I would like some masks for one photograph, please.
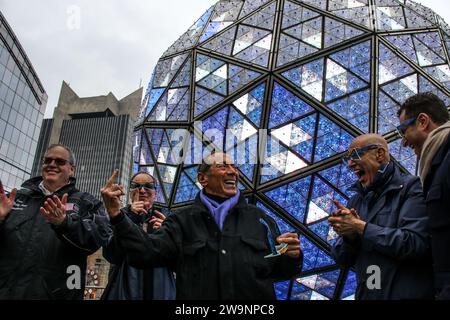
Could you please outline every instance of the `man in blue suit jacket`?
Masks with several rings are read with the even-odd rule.
[[[367,134],[359,137],[354,140],[343,160],[356,175],[358,180],[351,189],[355,194],[349,201],[346,207],[336,201],[338,211],[329,218],[329,222],[340,237],[332,249],[333,256],[337,263],[344,267],[354,267],[357,275],[356,299],[366,300],[371,299],[381,300],[388,299],[433,299],[433,279],[429,233],[427,227],[428,219],[421,184],[418,177],[403,174],[390,160],[387,142],[383,137],[375,134]]]

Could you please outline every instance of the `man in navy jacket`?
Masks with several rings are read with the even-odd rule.
[[[356,299],[373,299],[377,300],[392,299],[432,299],[433,295],[430,241],[427,226],[428,218],[419,178],[403,174],[390,160],[387,142],[383,137],[373,134],[357,137],[350,146],[347,154],[343,159],[359,179],[351,189],[356,193],[349,201],[346,207],[336,201],[338,211],[329,218],[329,222],[340,237],[332,249],[333,256],[340,266],[355,268],[357,279]]]

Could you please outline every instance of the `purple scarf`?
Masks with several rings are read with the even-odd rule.
[[[225,219],[229,212],[238,202],[240,195],[240,191],[238,190],[235,196],[232,197],[220,204],[206,196],[202,190],[200,193],[200,199],[202,203],[206,206],[211,214],[215,220],[221,231],[223,228],[223,224]]]

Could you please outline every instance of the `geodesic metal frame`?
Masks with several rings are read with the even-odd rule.
[[[340,162],[340,157],[353,138],[367,132],[380,132],[389,141],[394,161],[412,173],[416,173],[416,160],[411,151],[402,148],[394,130],[397,123],[396,108],[408,97],[418,92],[433,91],[450,106],[450,29],[441,18],[428,9],[411,1],[382,0],[222,0],[212,7],[164,53],[155,69],[143,102],[140,119],[135,127],[134,150],[135,170],[149,170],[159,181],[158,202],[170,211],[189,205],[198,191],[195,165],[177,165],[171,152],[176,146],[170,139],[175,129],[185,128],[191,135],[183,141],[191,148],[198,140],[204,149],[223,147],[227,128],[237,137],[234,144],[245,148],[250,153],[261,149],[268,150],[268,164],[240,165],[242,179],[240,187],[250,202],[259,206],[276,219],[282,231],[296,230],[300,233],[305,260],[302,275],[296,280],[276,284],[277,297],[281,299],[330,299],[351,298],[356,285],[355,275],[351,271],[338,269],[329,255],[329,248],[337,236],[329,229],[326,219],[332,208],[331,199],[345,201],[351,194],[346,190],[354,180],[351,174]],[[268,138],[281,141],[282,151],[271,155],[271,148],[258,132],[261,128],[270,130]],[[222,140],[207,133],[211,127],[225,133]],[[275,169],[276,175],[260,175],[263,167]]]

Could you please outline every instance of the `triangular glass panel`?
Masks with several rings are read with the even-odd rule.
[[[427,67],[423,69],[432,77],[436,80],[444,85],[449,89],[450,89],[450,68],[448,64],[445,64],[436,66],[431,67]]]
[[[413,68],[402,59],[384,45],[380,43],[380,53],[378,72],[378,83],[382,84],[404,76],[410,73],[414,72]]]
[[[167,120],[176,121],[187,121],[188,116],[189,104],[189,88],[179,88],[177,89],[172,89],[168,90],[158,104],[149,117],[147,121],[169,121]]]
[[[330,168],[322,170],[318,174],[332,185],[338,189],[348,197],[351,197],[354,193],[348,190],[357,180],[356,175],[345,165],[342,162]]]
[[[234,139],[238,144],[253,136],[258,133],[257,129],[238,112],[234,108],[230,108],[229,115],[228,114],[227,133],[232,134]],[[232,138],[227,136],[227,140]]]
[[[310,112],[315,111],[312,107],[294,94],[282,86],[275,82],[273,90],[271,112],[270,110],[269,127],[270,129],[291,121]]]
[[[341,128],[326,117],[322,115],[320,115],[315,151],[314,162],[318,162],[319,161],[327,158],[339,153],[346,151],[348,147],[354,138],[348,132]]]
[[[229,80],[229,90],[230,94],[240,89],[260,76],[261,76],[261,73],[241,67],[235,65],[229,64],[229,72],[228,76]]]
[[[414,34],[413,38],[417,54],[419,65],[423,67],[433,65],[446,63],[445,52],[438,32],[430,32],[428,33],[424,33]]]
[[[175,198],[174,203],[176,204],[184,202],[193,201],[201,188],[199,184],[196,179],[192,179],[191,176],[196,176],[197,170],[196,166],[188,169],[184,169],[184,170],[181,174],[176,193],[175,194]],[[186,173],[188,170],[191,174],[190,175]]]
[[[262,110],[264,105],[265,89],[266,87],[265,82],[248,93],[242,96],[233,102],[233,105],[244,114],[245,114],[250,121],[256,126],[258,127],[260,126]]]
[[[221,95],[226,96],[228,92],[227,84],[228,76],[228,65],[226,64],[213,72],[199,81],[198,80],[197,84],[209,89]]]
[[[442,43],[439,34],[436,32],[428,32],[426,33],[420,33],[411,35],[388,36],[385,38],[393,44],[413,61],[422,67],[445,63],[445,55]]]
[[[241,12],[239,18],[243,18],[245,16],[255,11],[259,8],[266,4],[272,0],[246,0],[243,7]]]
[[[221,1],[217,3],[214,11],[211,16],[211,20],[206,27],[205,30],[200,38],[200,42],[203,42],[232,24],[238,19],[243,3],[241,0],[231,0],[229,1]]]
[[[408,147],[404,147],[402,144],[402,139],[389,143],[389,149],[391,154],[407,171],[413,175],[416,175],[417,171],[417,163],[418,165],[417,157],[412,149]]]
[[[278,57],[277,58],[277,67],[279,67],[296,60],[309,55],[318,51],[318,49],[297,39],[294,38],[283,33],[280,34]]]
[[[164,54],[163,57],[183,51],[192,48],[197,42],[202,31],[204,27],[208,21],[210,16],[214,9],[214,6],[211,6],[194,25],[175,42]]]
[[[263,38],[247,48],[234,55],[235,57],[244,61],[258,65],[263,67],[267,67],[268,65],[270,53],[272,42],[272,34],[269,34]]]
[[[165,90],[165,88],[161,88],[157,89],[152,89],[150,92],[150,94],[147,101],[147,105],[145,109],[145,117],[147,117],[151,112],[156,104],[163,94]]]
[[[240,25],[237,34],[233,50],[233,56],[244,50],[250,47],[260,40],[262,39],[270,33],[270,31],[243,25]]]
[[[261,169],[261,183],[263,183],[288,174],[301,169],[309,165],[304,161],[302,160],[296,155],[281,145],[279,141],[270,136],[269,137],[267,143],[266,150],[265,148],[266,153],[264,157],[264,163]]]
[[[338,0],[329,0],[329,4],[328,9],[331,13],[344,19],[360,25],[365,27],[369,29],[372,29],[371,17],[369,7],[368,0],[344,0],[346,1]]]
[[[347,94],[368,86],[366,82],[353,75],[341,66],[330,59],[327,59],[326,83],[325,92],[325,101],[329,101],[343,96]]]
[[[225,129],[227,126],[227,122],[229,111],[229,107],[224,107],[218,111],[214,114],[207,118],[202,121],[202,128],[201,128],[205,138],[207,138],[222,150],[224,150],[225,140]]]
[[[294,68],[283,73],[282,72],[282,76],[313,97],[322,102],[323,86],[324,60],[323,58]]]
[[[413,10],[407,7],[404,7],[408,28],[414,29],[417,28],[421,28],[432,27],[433,23],[424,17],[420,15]],[[408,3],[412,3],[411,1]]]
[[[235,26],[227,30],[220,35],[207,42],[202,46],[203,48],[211,50],[215,52],[220,53],[227,55],[231,55],[233,49],[234,39],[235,41],[237,27]]]
[[[370,90],[365,90],[351,95],[347,97],[334,102],[327,105],[327,107],[334,111],[338,115],[342,117],[358,128],[365,133],[369,133],[369,123],[370,95]]]
[[[324,40],[324,47],[327,48],[335,45],[363,34],[363,31],[360,30],[348,25],[333,19],[326,17],[325,22],[324,33],[325,31]]]
[[[328,254],[311,241],[305,236],[300,236],[300,245],[304,256],[302,272],[305,272],[324,267],[329,266],[333,266],[335,263],[329,254]]]
[[[282,208],[288,213],[300,222],[303,223],[305,215],[306,205],[311,182],[311,176],[300,179],[289,184],[280,186],[270,191],[265,192],[264,194]]]
[[[344,300],[353,300],[355,299],[355,295],[357,284],[356,274],[353,271],[349,270],[348,273],[347,278],[345,282],[344,287],[341,294],[341,299]]]
[[[367,82],[370,82],[371,72],[370,64],[371,58],[371,41],[367,41],[362,43],[355,45],[347,49],[343,50],[331,55],[330,58],[337,62],[353,73],[361,78]]]
[[[378,114],[378,133],[383,135],[396,129],[399,124],[399,119],[398,121],[397,112],[400,105],[394,101],[387,95],[383,91],[379,90]]]
[[[285,33],[317,49],[322,49],[322,17],[317,17],[319,18],[312,19],[284,30],[284,34]]]
[[[313,299],[322,300],[322,299],[326,300],[333,299],[336,289],[340,274],[340,270],[335,270],[329,272],[318,274],[306,276],[300,278],[296,280],[296,284],[302,286],[306,289],[301,296],[296,295],[299,298],[307,300],[315,300]],[[310,293],[307,294],[308,291],[312,291]],[[292,290],[295,292],[298,290]],[[321,297],[320,299],[317,297]]]
[[[284,5],[282,26],[282,30],[292,26],[303,22],[312,18],[318,17],[320,15],[316,12],[308,9],[295,3],[290,1],[286,1]]]
[[[405,101],[410,97],[418,93],[418,83],[417,74],[413,74],[413,75],[406,77],[400,79],[394,82],[388,84],[381,87],[383,90],[385,92],[398,103],[401,104]]]
[[[407,35],[399,35],[385,36],[384,38],[387,40],[399,49],[409,58],[413,61],[417,63],[419,63],[418,62],[415,49],[413,40],[411,35],[405,34]],[[386,55],[384,60],[388,60],[389,55],[393,55],[393,53],[387,51],[382,54]],[[383,50],[388,50],[385,46]],[[381,49],[380,52],[381,54]]]
[[[237,167],[244,176],[253,184],[254,169],[257,162],[258,148],[258,135],[253,135],[247,139],[243,142],[227,150],[227,154],[233,159]],[[228,135],[226,139],[229,139]]]
[[[190,85],[191,76],[192,62],[190,58],[189,58],[186,63],[183,67],[180,72],[172,83],[171,88],[185,87]]]
[[[271,130],[271,135],[283,143],[288,147],[294,150],[304,159],[309,163],[313,162],[312,161],[313,147],[314,143],[316,122],[317,114],[312,114],[293,123],[288,124],[285,126],[275,130]]]
[[[167,59],[163,60],[160,60],[155,68],[153,81],[152,82],[152,88],[156,88],[167,87],[184,62],[185,62],[188,55],[186,52],[185,54],[179,55],[172,58]]]
[[[276,299],[281,301],[289,299],[288,298],[288,294],[290,285],[290,281],[286,281],[282,282],[278,282],[274,284],[274,288],[276,296]]]
[[[398,30],[402,30],[406,28],[406,23],[404,15],[402,6],[398,5],[399,6],[382,6],[378,5],[376,10],[377,18],[376,17],[377,22],[377,26],[378,30],[385,31]]]
[[[308,210],[305,222],[309,229],[315,233],[325,241],[332,245],[338,237],[338,236],[330,226],[327,220],[328,217],[336,208],[332,200],[336,200],[345,205],[348,199],[348,198],[341,195],[341,193],[335,190],[322,179],[315,174],[314,178],[312,195],[308,206]]]
[[[425,92],[431,92],[438,96],[441,100],[442,99],[447,107],[450,107],[450,96],[446,94],[442,91],[440,90],[427,79],[421,75],[419,75],[419,91],[420,93]]]
[[[139,158],[139,165],[150,165],[154,164],[153,159],[150,152],[150,148],[148,144],[147,140],[145,136],[142,136],[142,144],[140,149]]]
[[[270,5],[252,15],[248,18],[243,21],[242,23],[248,25],[273,31],[276,9],[276,2],[275,2]]]
[[[170,198],[177,171],[177,167],[159,164],[158,167],[159,173],[162,181],[161,181],[164,188],[165,193],[168,199]]]
[[[223,100],[224,98],[223,96],[216,94],[212,92],[199,87],[196,87],[195,92],[195,101],[194,116],[196,117],[208,110],[212,108]]]

